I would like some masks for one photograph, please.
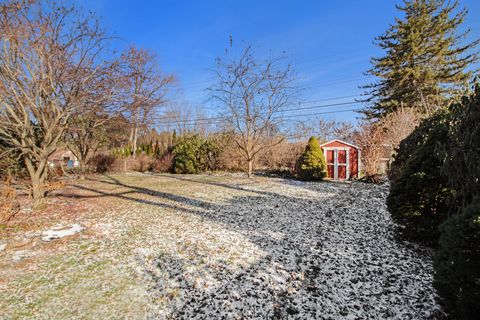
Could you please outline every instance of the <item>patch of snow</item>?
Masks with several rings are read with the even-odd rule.
[[[7,245],[7,243],[1,243],[0,246],[0,252],[5,250],[5,249]]]
[[[15,262],[17,262],[21,260],[30,255],[30,251],[28,250],[17,250],[19,251],[14,251],[12,255],[12,260]]]
[[[70,236],[80,232],[85,229],[84,227],[79,224],[73,224],[69,226],[57,226],[52,228],[48,230],[43,231],[41,234],[41,239],[46,242],[61,238],[68,236]]]

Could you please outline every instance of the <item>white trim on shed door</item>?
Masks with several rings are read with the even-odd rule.
[[[349,163],[350,155],[349,148],[343,147],[321,147],[323,148],[325,157],[326,157],[327,171],[328,173],[328,167],[329,163],[328,162],[327,151],[332,150],[330,151],[334,151],[334,162],[329,164],[334,166],[334,175],[333,179],[335,180],[339,180],[338,175],[338,167],[341,166],[346,166],[346,175],[345,180],[351,179],[350,178],[350,161]],[[339,164],[338,159],[338,150],[342,150],[346,151],[346,163],[344,164]]]

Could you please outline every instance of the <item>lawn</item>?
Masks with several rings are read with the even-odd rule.
[[[3,227],[0,245],[0,317],[16,319],[26,318],[47,319],[81,318],[86,319],[198,318],[203,319],[227,318],[234,319],[249,318],[386,319],[426,319],[442,315],[432,285],[431,253],[394,239],[394,226],[384,205],[389,186],[358,183],[311,183],[264,177],[246,178],[240,175],[156,175],[134,173],[122,175],[93,176],[83,181],[73,181],[51,198],[47,209],[40,213],[23,212],[19,214],[17,227]],[[86,228],[74,235],[50,241],[42,241],[42,231],[57,225],[66,226],[77,223]]]

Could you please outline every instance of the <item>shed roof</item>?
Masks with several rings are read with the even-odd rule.
[[[344,141],[338,139],[334,139],[334,140],[329,141],[319,146],[322,147],[326,146],[334,142],[336,142],[347,145],[348,146],[358,149],[360,149],[359,147],[350,143],[348,143]]]

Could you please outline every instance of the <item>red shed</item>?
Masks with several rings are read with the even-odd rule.
[[[360,148],[352,144],[336,139],[320,145],[325,156],[327,164],[327,177],[336,180],[345,180],[353,178],[359,178],[360,158]]]

